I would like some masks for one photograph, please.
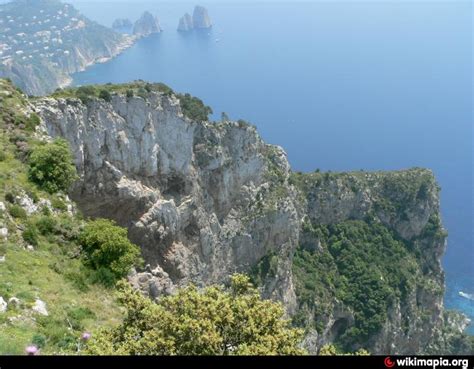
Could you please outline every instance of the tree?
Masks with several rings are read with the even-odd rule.
[[[118,327],[101,329],[89,343],[86,352],[95,355],[272,355],[290,355],[305,354],[304,350],[299,347],[299,343],[303,337],[303,330],[292,328],[289,321],[283,318],[284,310],[281,304],[268,300],[262,300],[257,290],[251,285],[247,276],[241,275],[233,275],[229,289],[217,286],[213,286],[200,290],[194,286],[182,288],[173,296],[160,297],[156,303],[130,287],[127,282],[119,282],[119,300],[125,307],[127,312],[124,320]]]
[[[127,237],[127,229],[116,225],[113,221],[103,219],[99,219],[89,222],[79,236],[79,242],[87,256],[87,262],[96,270],[103,270],[111,272],[115,279],[119,279],[126,276],[133,267],[141,265],[140,251],[139,247],[129,241]]]
[[[92,97],[96,96],[96,90],[94,86],[80,86],[76,91],[76,95],[82,102],[82,103],[86,104],[90,101]]]
[[[182,110],[184,115],[194,121],[200,122],[208,120],[208,116],[213,113],[212,109],[204,104],[202,100],[196,97],[191,96],[191,95],[187,93],[183,95],[179,93],[177,96],[180,102],[180,106]]]
[[[67,191],[70,186],[77,178],[76,168],[73,162],[73,158],[70,152],[68,143],[64,140],[57,138],[54,142],[39,146],[32,150],[29,160],[29,179],[41,188],[50,193],[55,193],[59,191]]]
[[[108,90],[104,89],[101,89],[99,93],[99,98],[100,98],[108,102],[110,102],[112,98],[111,94]]]

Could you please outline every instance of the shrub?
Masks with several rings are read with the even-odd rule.
[[[6,160],[7,158],[7,156],[6,151],[5,153],[3,146],[0,151],[0,162],[2,162]]]
[[[146,88],[140,87],[137,92],[137,95],[142,98],[145,99],[146,99],[148,95],[146,90],[144,89]]]
[[[70,271],[65,273],[65,278],[78,290],[82,292],[86,292],[89,291],[91,282],[89,279],[90,275],[89,274],[90,270],[82,270],[82,269],[78,271]],[[59,271],[58,274],[60,274],[61,270],[59,270]],[[53,270],[57,267],[55,266],[54,266]]]
[[[41,210],[41,214],[42,214],[46,216],[50,216],[52,213],[49,207],[47,206],[43,206]]]
[[[157,83],[153,84],[154,89],[162,93],[167,96],[171,96],[173,94],[173,90],[168,86],[162,83]]]
[[[96,317],[95,313],[88,308],[80,307],[76,307],[74,308],[69,308],[66,312],[68,321],[73,329],[76,330],[83,330],[84,328],[83,321],[87,319],[93,319]]]
[[[100,98],[108,102],[110,102],[112,98],[112,97],[109,91],[104,89],[99,92],[99,98]]]
[[[105,267],[102,267],[98,269],[91,272],[88,279],[89,279],[90,283],[94,283],[93,284],[97,283],[101,284],[106,287],[112,288],[116,284],[117,280],[116,276],[110,269]]]
[[[51,201],[51,204],[54,209],[62,211],[67,211],[67,206],[66,204],[63,200],[58,197],[54,197]]]
[[[31,343],[39,348],[43,348],[45,346],[46,342],[46,338],[44,335],[40,334],[35,334],[32,338]]]
[[[50,216],[43,216],[36,221],[36,226],[40,234],[44,235],[44,236],[55,233],[58,223],[56,219]]]
[[[9,192],[5,193],[5,200],[10,203],[13,204],[15,203],[15,196],[12,192]]]
[[[249,282],[249,278],[242,275],[233,275],[230,288],[213,286],[200,290],[193,286],[180,289],[175,295],[160,298],[156,303],[141,294],[124,281],[119,284],[119,301],[125,306],[127,314],[123,322],[117,327],[105,329],[94,334],[86,349],[87,353],[95,355],[111,354],[126,355],[297,355],[306,353],[299,345],[303,335],[303,330],[293,328],[288,320],[284,318],[285,310],[281,304],[270,300],[262,300],[258,292]]]
[[[23,232],[22,236],[25,242],[29,244],[34,246],[38,246],[39,237],[37,228],[33,225],[32,224],[28,224],[26,228]]]
[[[69,328],[65,321],[61,319],[55,317],[47,316],[39,316],[36,318],[40,333],[40,334],[46,337],[46,340],[49,346],[54,346],[58,347],[62,349],[74,349],[76,342],[76,338],[73,332]]]
[[[103,268],[111,272],[116,280],[126,276],[133,266],[137,266],[141,264],[140,249],[128,240],[126,229],[118,226],[112,221],[103,219],[93,221],[89,222],[79,236],[79,242],[88,258],[88,263],[95,269],[99,271]],[[101,271],[102,274],[107,275],[107,271]]]
[[[29,131],[33,131],[37,128],[36,127],[40,125],[40,119],[38,115],[34,113],[32,113],[26,120],[25,124],[25,128]]]
[[[29,179],[41,188],[50,193],[55,193],[59,191],[66,191],[77,178],[76,169],[67,142],[61,139],[57,139],[52,143],[36,147],[31,154],[29,161]]]
[[[132,89],[128,89],[126,92],[126,97],[128,98],[132,98],[134,95],[134,91]]]
[[[25,219],[27,218],[27,214],[25,210],[21,206],[14,204],[9,207],[9,212],[12,217],[19,219]]]
[[[184,115],[192,120],[201,122],[208,120],[208,116],[213,113],[212,109],[204,104],[203,101],[198,98],[194,97],[187,93],[183,95],[182,94],[178,95],[179,101],[180,101],[180,105]]]
[[[80,99],[82,103],[87,104],[91,99],[92,98],[96,96],[96,91],[95,87],[91,86],[80,86],[76,91],[76,97]]]

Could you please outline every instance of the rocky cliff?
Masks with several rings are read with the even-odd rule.
[[[133,30],[133,34],[140,37],[145,37],[155,33],[158,33],[162,31],[158,18],[152,15],[150,12],[147,11],[142,14],[142,16],[135,22]]]
[[[283,149],[263,142],[254,127],[244,122],[213,122],[192,120],[182,95],[176,95],[169,89],[138,85],[113,90],[109,102],[95,97],[83,102],[71,96],[39,99],[34,102],[34,109],[42,120],[42,129],[53,137],[60,136],[70,141],[80,178],[70,194],[86,216],[111,218],[128,228],[131,239],[141,246],[148,267],[130,276],[131,282],[153,298],[190,282],[202,285],[224,281],[229,274],[238,271],[250,273],[261,288],[263,296],[281,300],[296,323],[307,330],[306,347],[316,353],[323,344],[334,343],[349,349],[364,347],[374,353],[420,353],[445,350],[446,332],[456,333],[443,308],[444,275],[440,263],[446,241],[439,214],[439,189],[431,172],[422,168],[397,172],[301,174],[292,172]],[[458,318],[458,332],[463,324]]]

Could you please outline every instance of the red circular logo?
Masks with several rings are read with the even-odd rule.
[[[386,357],[384,360],[384,363],[387,368],[393,368],[395,366],[395,362],[390,359],[390,357]]]

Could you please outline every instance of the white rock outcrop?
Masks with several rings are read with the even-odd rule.
[[[8,228],[2,227],[0,229],[0,239],[7,239],[8,237],[9,231],[8,233]]]
[[[46,304],[45,302],[39,299],[36,299],[34,304],[32,308],[32,311],[36,312],[36,313],[44,316],[48,316],[49,315]]]
[[[0,297],[0,313],[5,313],[7,309],[7,303],[1,295]]]
[[[30,215],[38,211],[38,207],[37,206],[34,202],[28,195],[24,194],[24,195],[16,197],[16,202],[25,210],[28,215]]]

